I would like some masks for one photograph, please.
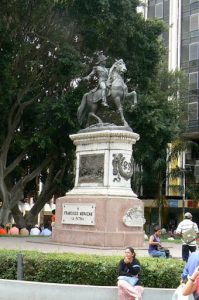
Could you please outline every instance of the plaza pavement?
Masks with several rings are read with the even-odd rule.
[[[95,247],[80,247],[73,245],[67,245],[53,242],[51,237],[18,237],[0,236],[0,249],[5,249],[26,250],[35,250],[47,253],[50,252],[65,253],[63,252],[74,253],[83,253],[87,254],[106,255],[123,255],[123,249],[106,249]],[[177,244],[168,242],[163,242],[162,245],[169,248],[172,257],[180,259],[181,257],[181,243]],[[135,247],[135,250],[137,257],[144,257],[149,256],[147,251],[148,243],[149,242],[145,241],[143,247]],[[133,240],[132,245],[128,245],[133,247]]]

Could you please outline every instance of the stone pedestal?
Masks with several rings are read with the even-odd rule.
[[[55,241],[73,245],[85,246],[110,247],[142,246],[144,238],[143,226],[144,222],[142,201],[138,199],[136,195],[131,188],[131,178],[133,170],[133,165],[132,146],[139,139],[139,135],[123,128],[115,127],[102,130],[94,130],[84,131],[70,136],[76,146],[76,176],[74,188],[63,197],[57,199],[56,206],[56,222],[53,231],[52,239]]]

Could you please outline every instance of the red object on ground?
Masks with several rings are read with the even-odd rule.
[[[6,229],[2,228],[0,228],[0,235],[7,235],[7,233]]]

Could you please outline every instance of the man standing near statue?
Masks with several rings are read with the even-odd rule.
[[[107,57],[103,54],[103,50],[98,53],[98,60],[96,64],[96,66],[94,66],[92,72],[87,76],[82,79],[90,80],[91,78],[92,77],[96,75],[98,79],[98,84],[97,88],[93,90],[93,92],[97,90],[97,89],[101,89],[102,93],[102,105],[106,107],[108,107],[107,100],[107,87],[106,82],[108,78],[109,70],[106,66]]]
[[[190,212],[186,212],[184,215],[184,220],[180,222],[176,230],[176,234],[182,236],[183,243],[182,246],[182,259],[185,261],[187,261],[189,257],[189,250],[192,254],[192,252],[195,252],[197,247],[196,240],[198,232],[198,228],[197,224],[192,221],[192,215]]]

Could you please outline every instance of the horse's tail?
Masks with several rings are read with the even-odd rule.
[[[77,118],[80,125],[82,126],[85,120],[87,120],[87,114],[88,116],[87,107],[87,93],[83,96],[80,106],[78,107],[77,114]]]
[[[132,93],[134,97],[134,105],[137,104],[137,94],[135,90],[132,92]]]

